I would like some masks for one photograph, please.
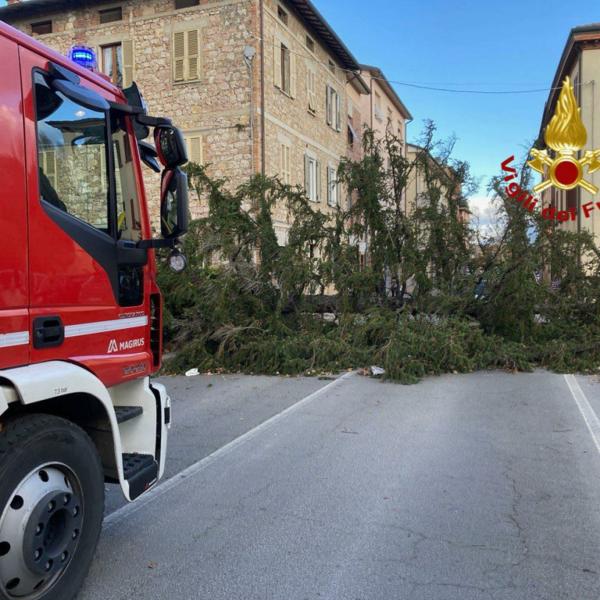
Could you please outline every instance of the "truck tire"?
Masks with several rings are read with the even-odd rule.
[[[72,422],[51,415],[33,414],[7,421],[0,433],[0,599],[6,600],[70,600],[77,594],[87,573],[95,551],[102,524],[104,508],[104,482],[102,466],[96,448],[86,433]]]

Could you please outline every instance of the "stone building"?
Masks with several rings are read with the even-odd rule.
[[[136,80],[152,114],[169,116],[183,130],[191,160],[208,165],[211,176],[228,178],[233,188],[255,172],[276,175],[289,184],[305,186],[310,199],[323,211],[331,211],[341,200],[341,191],[336,182],[336,168],[347,150],[347,77],[360,69],[357,61],[309,0],[29,0],[25,2],[14,0],[0,10],[0,18],[64,54],[76,43],[96,48],[100,69],[117,84],[126,87]],[[275,210],[275,227],[281,242],[285,242],[288,225],[284,207]],[[150,206],[157,207],[158,181],[155,174],[148,172],[146,183]],[[191,205],[196,216],[204,210],[198,198]]]

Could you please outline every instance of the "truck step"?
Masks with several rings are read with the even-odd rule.
[[[152,455],[132,453],[126,453],[122,455],[123,460],[124,478],[129,482],[130,496],[131,500],[139,496],[156,482],[158,475],[158,464]]]
[[[115,410],[117,421],[120,424],[135,418],[143,414],[143,408],[140,406],[114,406]]]

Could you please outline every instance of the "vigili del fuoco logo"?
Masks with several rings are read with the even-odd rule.
[[[578,105],[570,78],[566,77],[562,86],[555,112],[544,132],[544,140],[547,147],[554,151],[552,155],[545,149],[541,150],[534,148],[530,151],[531,159],[526,163],[543,177],[542,181],[533,188],[533,192],[537,194],[553,186],[557,189],[567,191],[580,187],[592,194],[598,193],[598,187],[585,179],[585,166],[589,175],[600,169],[600,149],[586,151],[581,159],[576,155],[587,143],[587,133],[581,117],[581,110]],[[532,213],[538,201],[531,193],[521,188],[518,183],[512,181],[517,175],[517,171],[509,164],[515,159],[512,155],[501,164],[502,170],[508,173],[503,179],[507,183],[506,194],[521,204]],[[542,218],[559,221],[576,220],[577,214],[574,208],[558,211],[552,205],[542,209]],[[600,209],[600,201],[583,204],[581,208],[587,218],[595,208]]]

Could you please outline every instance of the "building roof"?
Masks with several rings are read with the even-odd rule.
[[[403,103],[398,95],[381,69],[377,67],[368,65],[360,64],[360,70],[369,72],[371,76],[378,80],[380,84],[397,109],[404,115],[406,119],[412,120],[413,118],[411,114]]]
[[[288,4],[292,6],[302,19],[321,39],[331,50],[337,58],[343,68],[353,71],[359,70],[359,65],[357,61],[350,51],[310,0],[286,0]]]
[[[343,68],[353,71],[359,71],[359,64],[348,48],[331,27],[310,0],[285,0],[299,16],[332,52],[336,57]],[[107,3],[115,0],[29,0],[14,3],[0,8],[0,19],[10,21],[22,18],[43,17],[47,15],[47,11],[58,11],[69,9],[92,6]]]
[[[570,32],[558,65],[544,109],[537,142],[535,145],[544,146],[543,135],[545,127],[553,115],[555,107],[560,91],[561,84],[566,74],[570,72],[575,61],[578,58],[581,51],[587,44],[600,45],[600,22],[574,27]]]

